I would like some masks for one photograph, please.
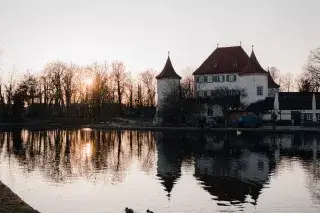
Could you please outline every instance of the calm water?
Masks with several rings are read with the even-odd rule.
[[[42,213],[99,213],[108,212],[113,213],[122,212],[126,206],[133,208],[139,212],[145,212],[148,207],[157,213],[172,212],[198,213],[202,212],[297,212],[320,213],[320,136],[307,134],[283,135],[243,135],[236,137],[235,133],[227,135],[223,134],[177,134],[168,132],[158,133],[131,131],[117,132],[92,131],[88,129],[76,130],[34,131],[18,130],[0,133],[0,180],[8,186],[24,200]]]

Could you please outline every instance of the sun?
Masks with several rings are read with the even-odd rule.
[[[88,78],[84,80],[85,85],[87,86],[91,86],[93,83],[93,79],[92,78]]]

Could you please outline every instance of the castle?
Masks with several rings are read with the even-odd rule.
[[[232,46],[230,47],[217,47],[209,57],[201,64],[199,68],[194,71],[195,92],[197,97],[209,97],[215,88],[227,88],[231,90],[244,89],[246,92],[246,97],[240,101],[247,105],[258,101],[266,99],[266,97],[273,97],[275,93],[279,92],[279,85],[275,83],[269,72],[269,71],[264,70],[258,61],[253,49],[250,56],[250,58],[241,46]],[[156,77],[157,81],[157,97],[158,108],[161,107],[162,100],[166,95],[170,88],[174,87],[179,88],[181,77],[176,73],[172,65],[169,55],[167,61],[161,73]]]
[[[296,125],[312,123],[316,123],[320,125],[320,93],[283,92],[279,92],[280,85],[276,84],[269,72],[262,68],[253,50],[249,57],[241,46],[231,46],[229,47],[217,47],[213,52],[193,73],[194,78],[195,98],[200,98],[204,99],[211,96],[215,89],[220,88],[227,88],[232,92],[240,89],[246,91],[246,96],[240,98],[240,102],[246,106],[256,103],[264,113],[263,120],[267,121],[271,120],[271,116],[272,112],[277,112],[279,119],[288,123]],[[165,65],[161,73],[156,77],[157,81],[157,113],[162,106],[163,98],[173,89],[179,89],[181,77],[175,71],[172,65],[169,55]],[[210,106],[206,105],[204,112],[200,112],[205,116],[213,116],[211,115],[221,116],[222,112],[220,106],[211,102]],[[155,123],[160,121],[156,112]]]

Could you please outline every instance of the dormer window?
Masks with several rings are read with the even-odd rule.
[[[238,64],[237,61],[233,63],[233,67],[236,68],[238,68]]]
[[[215,63],[214,65],[213,63],[213,68],[217,68],[217,63]]]

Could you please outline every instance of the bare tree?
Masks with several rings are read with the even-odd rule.
[[[183,77],[181,84],[182,96],[185,98],[191,98],[195,97],[195,92],[194,85],[195,85],[193,76],[188,76],[184,78]]]
[[[141,107],[143,106],[143,94],[142,87],[140,83],[138,83],[136,91],[136,95],[135,102],[136,106]]]
[[[3,85],[5,86],[6,101],[9,106],[10,109],[12,102],[12,100],[14,93],[16,83],[15,74],[16,71],[14,65],[9,75],[9,79],[7,84]]]
[[[57,105],[63,106],[64,105],[63,90],[63,77],[64,73],[67,69],[67,65],[63,62],[59,61],[49,62],[45,67],[45,71],[47,72],[47,77],[49,78],[50,82],[53,86],[54,92],[54,103]]]
[[[75,92],[75,84],[74,79],[75,73],[78,69],[78,67],[72,64],[71,65],[67,67],[64,71],[62,78],[62,85],[64,93],[66,106],[68,115],[70,112],[70,108],[73,96],[74,96]]]
[[[131,111],[132,107],[133,109],[134,99],[134,80],[130,74],[128,74],[128,76],[126,86],[126,90],[125,94],[127,99],[127,102]]]
[[[119,113],[122,114],[122,102],[123,96],[125,89],[127,74],[125,70],[125,66],[123,62],[119,61],[114,61],[111,66],[112,66],[112,75],[116,84],[116,88],[117,98],[119,106]]]
[[[301,92],[313,92],[313,88],[311,79],[308,77],[308,73],[304,72],[302,73],[295,79],[298,91]]]
[[[269,71],[271,76],[275,82],[279,84],[280,73],[279,69],[275,67],[271,67]]]
[[[147,96],[146,101],[148,106],[152,107],[155,106],[155,94],[156,94],[155,90],[156,82],[155,80],[156,74],[155,70],[151,69],[147,69],[147,70],[141,73],[140,76],[141,80],[145,87]]]
[[[309,55],[308,62],[308,63],[306,68],[308,72],[313,73],[319,75],[320,75],[320,45],[319,47],[313,50],[312,49]]]
[[[37,96],[37,87],[38,83],[36,78],[34,74],[32,74],[30,70],[27,70],[25,74],[24,73],[23,78],[18,85],[17,91],[18,89],[19,91],[19,96],[29,105],[33,104],[34,103]]]
[[[305,72],[302,74],[305,76],[299,76],[300,80],[304,81],[308,81],[310,83],[311,89],[312,91],[316,92],[320,91],[320,47],[317,48],[313,50],[311,50],[309,55],[307,64],[305,67]]]
[[[280,83],[281,90],[288,92],[292,91],[292,90],[294,86],[294,79],[292,74],[288,72],[289,73],[284,74],[281,78],[282,79]]]

